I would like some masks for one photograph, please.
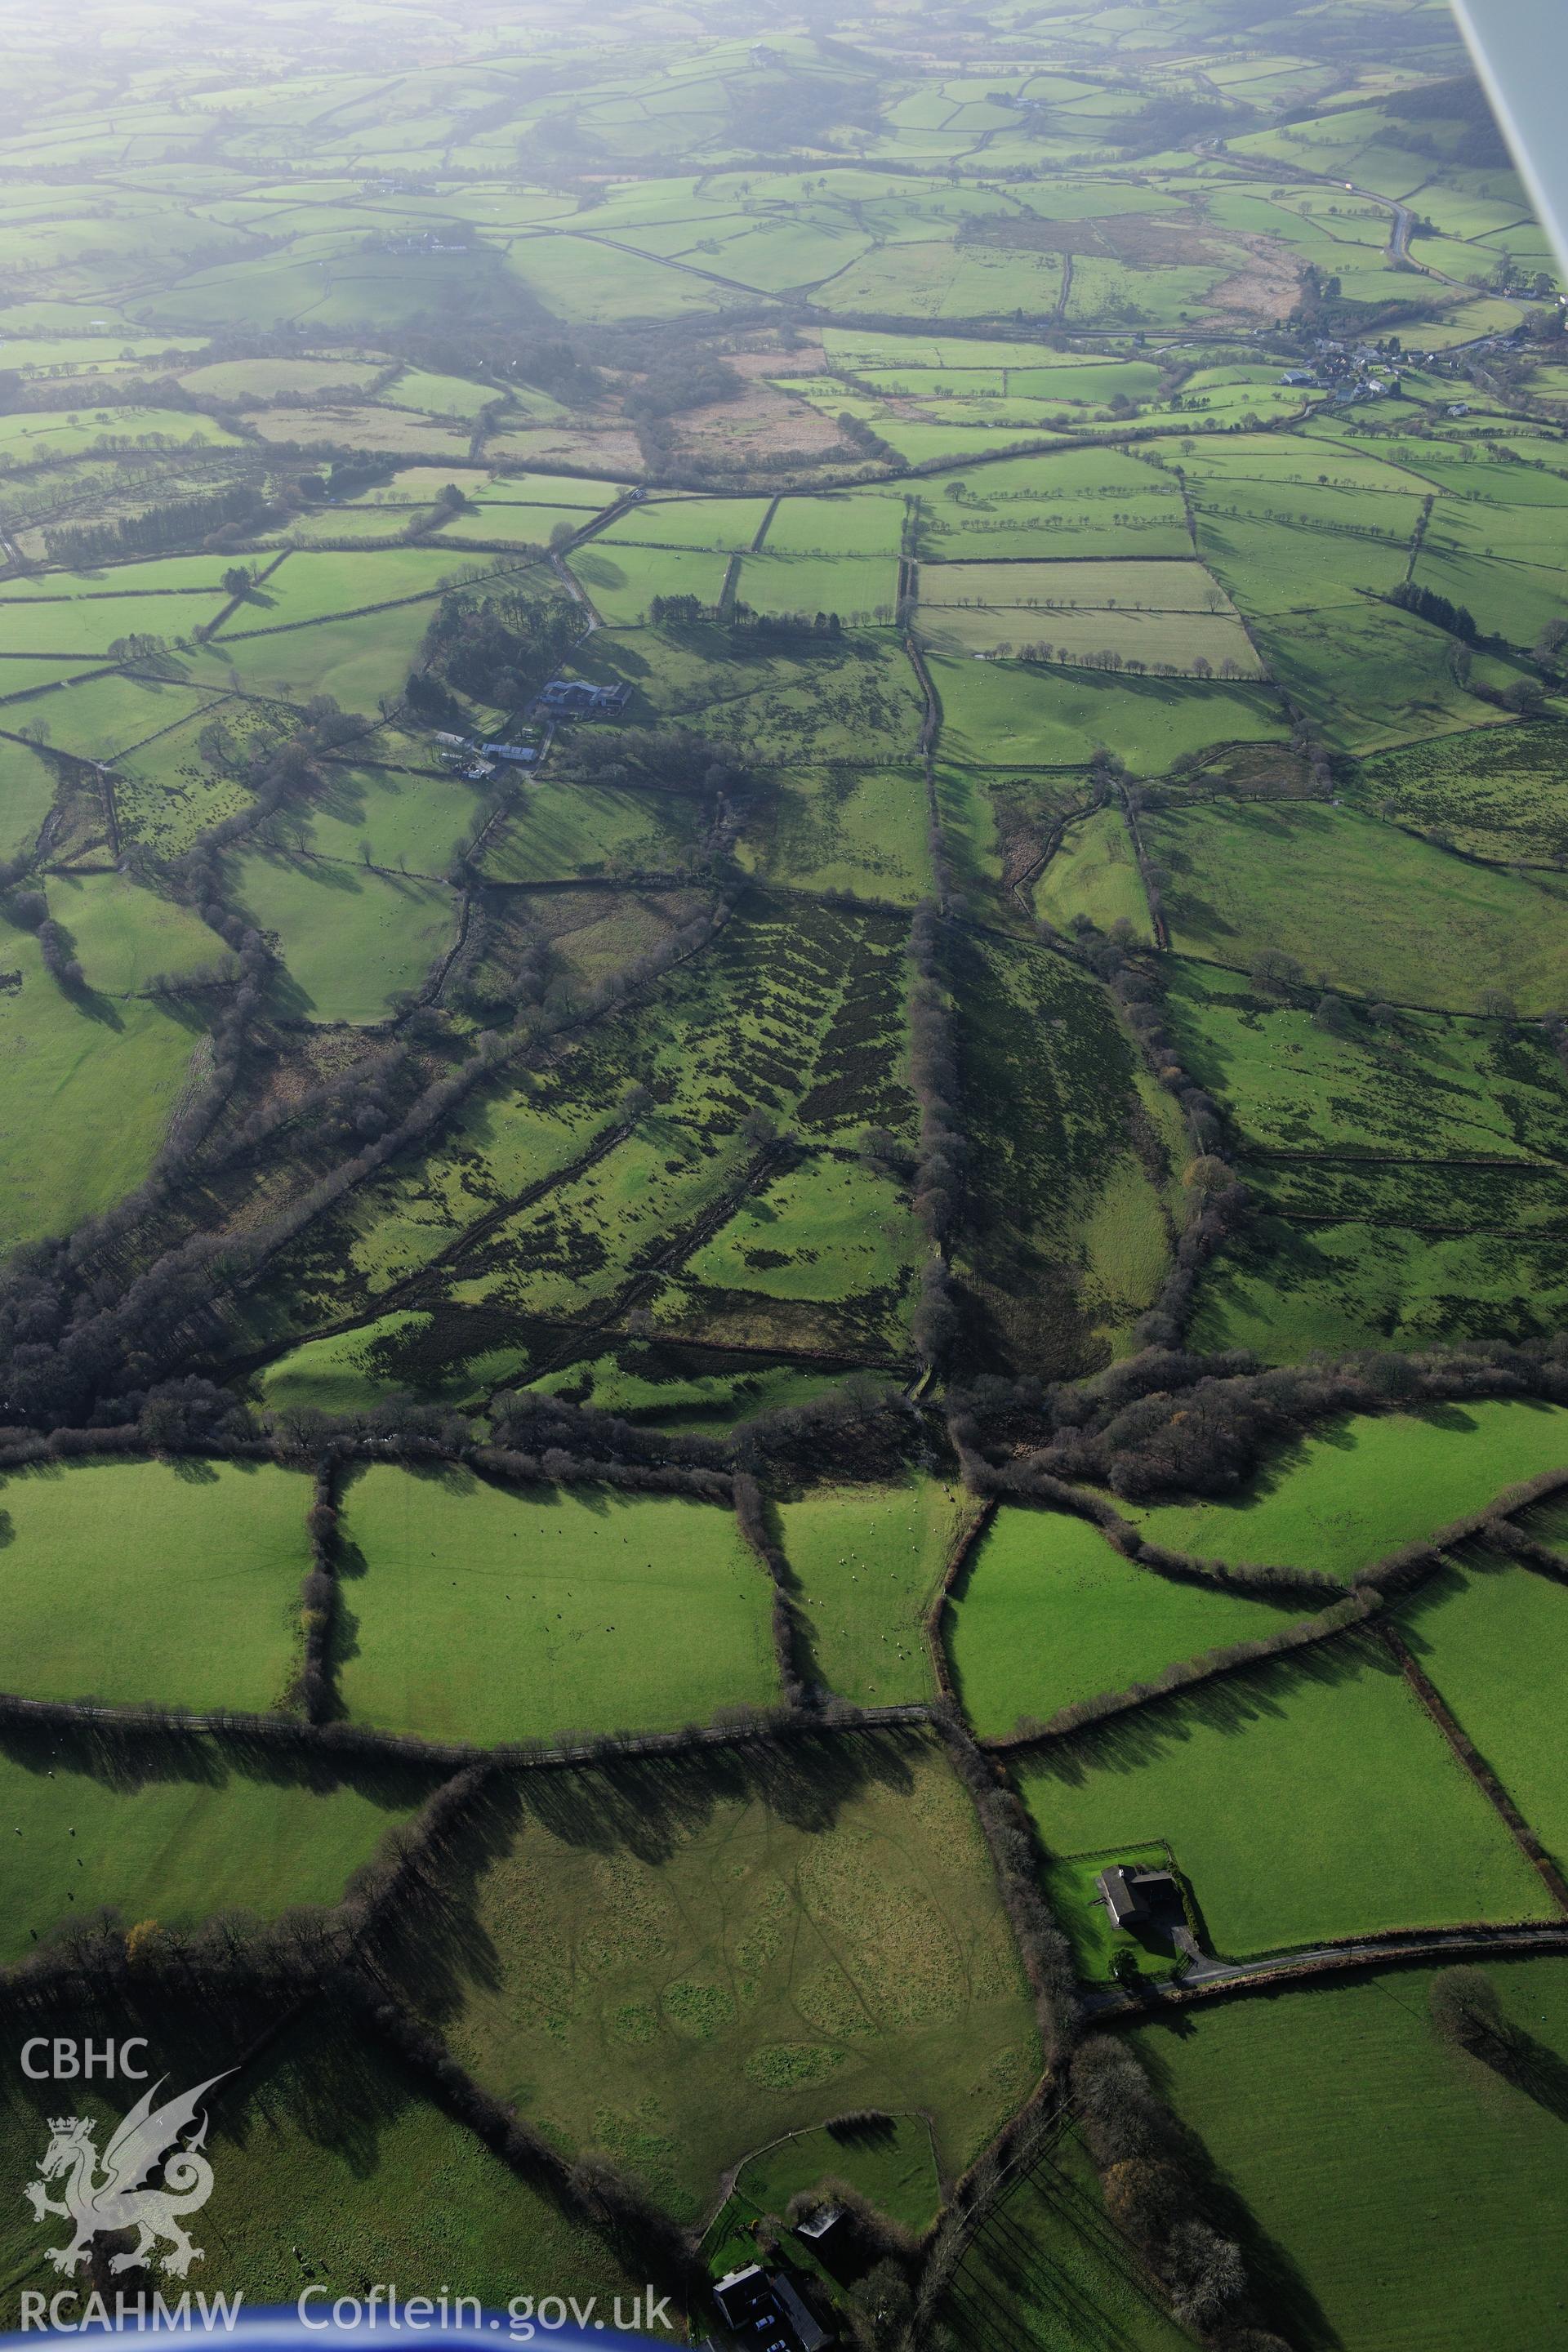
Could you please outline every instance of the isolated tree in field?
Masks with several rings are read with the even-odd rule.
[[[1297,959],[1281,950],[1270,948],[1261,950],[1254,959],[1248,974],[1254,983],[1262,992],[1276,993],[1287,992],[1304,984],[1306,974]]]
[[[1429,1992],[1429,2010],[1434,2028],[1442,2039],[1475,2053],[1506,2049],[1514,2038],[1512,2028],[1504,2018],[1495,1983],[1482,1968],[1463,1964],[1440,1970],[1433,1979]]]

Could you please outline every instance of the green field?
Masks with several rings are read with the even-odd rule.
[[[760,867],[773,880],[801,889],[847,891],[857,897],[911,905],[929,894],[931,876],[928,818],[923,780],[912,764],[873,769],[847,763],[783,771],[766,813],[757,825],[756,855]]]
[[[154,977],[222,962],[228,953],[225,942],[191,911],[135,885],[121,874],[64,875],[52,877],[48,895],[51,918],[68,933],[89,990],[122,999],[141,993]]]
[[[0,920],[0,970],[19,974],[21,982],[0,991],[0,1052],[5,1075],[0,1114],[0,1193],[5,1232],[13,1241],[61,1232],[140,1184],[152,1163],[190,1071],[196,1034],[145,1000],[115,1006],[89,993],[69,994],[45,971],[35,939]]]
[[[171,1930],[229,1910],[268,1918],[300,1906],[339,1902],[348,1877],[368,1860],[382,1834],[417,1807],[428,1787],[413,1775],[381,1773],[360,1781],[308,1761],[296,1768],[271,1756],[252,1769],[216,1741],[100,1752],[62,1734],[39,1746],[17,1744],[0,1769],[0,1811],[22,1872],[0,1933],[0,1958],[15,1963],[54,1928],[109,1906],[130,1925],[151,1917]]]
[[[1205,1558],[1278,1563],[1349,1578],[1379,1559],[1485,1507],[1507,1488],[1568,1464],[1568,1419],[1560,1409],[1523,1402],[1483,1401],[1376,1416],[1353,1416],[1304,1440],[1268,1462],[1234,1498],[1146,1507],[1128,1504],[1124,1512],[1155,1542]]]
[[[1140,945],[1154,944],[1147,898],[1124,820],[1119,810],[1106,806],[1070,824],[1035,887],[1033,900],[1038,912],[1058,929],[1069,931],[1077,917],[1087,917],[1098,929],[1109,931],[1114,923],[1126,923]]]
[[[1455,858],[1396,829],[1345,809],[1232,805],[1159,813],[1146,828],[1150,850],[1173,874],[1166,902],[1175,950],[1242,971],[1270,949],[1294,957],[1314,984],[1426,1009],[1478,1012],[1498,997],[1536,1013],[1556,1004],[1568,973],[1562,949],[1564,887],[1554,877],[1505,874]]]
[[[376,1022],[386,1016],[397,996],[420,989],[436,961],[453,945],[456,925],[455,901],[438,883],[296,853],[255,851],[236,861],[235,895],[258,929],[276,937],[285,960],[291,996],[304,1014],[320,1022]]]
[[[1003,2341],[1023,2352],[1177,2352],[1191,2340],[1168,2316],[1125,2236],[1107,2219],[1094,2167],[1075,2132],[1058,2137],[1041,2161],[1005,2191],[963,2255],[944,2300],[944,2315],[963,2343]]]
[[[1559,1858],[1568,1852],[1568,1787],[1551,1727],[1557,1715],[1562,1670],[1564,1592],[1551,1576],[1512,1564],[1478,1545],[1468,1545],[1446,1561],[1438,1575],[1400,1608],[1400,1630],[1424,1670],[1548,1850]]]
[[[578,1774],[536,1803],[524,1787],[521,1820],[477,1881],[474,1921],[493,1956],[479,1969],[458,1960],[459,2003],[447,2028],[454,2051],[502,2095],[526,2094],[535,2121],[574,2146],[590,2137],[641,2176],[676,2212],[693,2219],[710,2205],[721,2171],[765,2142],[855,2107],[915,2105],[931,2117],[942,2170],[958,2168],[1034,2084],[1039,2060],[1022,1978],[968,1800],[931,1742],[914,1736],[858,1738],[818,1748],[773,1790],[742,1759]]]
[[[998,662],[958,661],[937,656],[929,665],[943,712],[942,744],[948,752],[983,765],[1086,766],[1101,749],[1114,752],[1140,775],[1160,774],[1180,755],[1228,743],[1273,740],[1285,733],[1274,697],[1264,688],[1185,684],[1157,678],[1129,679],[1127,673]]]
[[[1382,1930],[1546,1916],[1550,1897],[1490,1805],[1449,1750],[1385,1652],[1371,1639],[1352,1638],[1216,1682],[1054,1746],[1020,1770],[1020,1786],[1050,1856],[1105,1855],[1158,1842],[1168,1846],[1198,1906],[1209,1948],[1234,1958]],[[1068,1905],[1062,1922],[1088,1956],[1098,1948],[1098,1933]]]
[[[1020,1717],[1045,1723],[1064,1706],[1153,1680],[1162,1669],[1228,1644],[1270,1634],[1301,1617],[1300,1605],[1249,1598],[1153,1573],[1123,1559],[1091,1523],[1063,1513],[1004,1507],[970,1557],[951,1604],[945,1640],[965,1715],[982,1737],[1005,1736]]]
[[[928,1697],[933,1683],[922,1622],[952,1549],[973,1513],[960,1490],[928,1476],[894,1487],[825,1486],[778,1507],[780,1536],[792,1570],[817,1674],[835,1694],[862,1706]]]
[[[1314,2348],[1342,2343],[1387,2352],[1440,2341],[1455,2352],[1484,2352],[1500,2342],[1552,2343],[1568,2281],[1553,2216],[1563,2123],[1555,2085],[1568,2043],[1568,1967],[1555,1957],[1493,1968],[1505,2014],[1526,2037],[1518,2079],[1436,2041],[1426,2017],[1427,1973],[1403,1969],[1347,1987],[1326,1987],[1202,2011],[1173,2033],[1150,2029],[1139,2036],[1140,2052],[1184,2119],[1200,2137],[1226,2187],[1245,2201],[1253,2256],[1269,2286],[1270,2319]]]
[[[357,1558],[344,1592],[340,1691],[350,1716],[390,1728],[488,1743],[577,1730],[668,1728],[734,1703],[768,1704],[775,1690],[764,1570],[742,1547],[729,1515],[720,1507],[580,1487],[516,1493],[461,1476],[427,1476],[378,1465],[351,1487],[343,1524]]]
[[[0,807],[0,857],[10,858],[33,847],[52,804],[55,790],[55,775],[48,762],[35,753],[10,746]]]
[[[269,1465],[220,1462],[199,1465],[109,1460],[16,1474],[0,1484],[4,1556],[0,1563],[0,1617],[10,1658],[8,1687],[33,1696],[267,1710],[282,1704],[299,1660],[300,1585],[310,1564],[304,1519],[310,1495],[302,1476]],[[195,1642],[189,1631],[197,1622],[208,1629]]]
[[[1558,2350],[1567,2294],[1548,2235],[1563,2060],[1545,2045],[1490,2074],[1429,2036],[1423,1978],[1341,1978],[1193,2004],[1169,2045],[1199,2203],[1252,2276],[1196,2232],[1142,2124],[1099,2183],[1024,1872],[1068,1930],[1091,2030],[1153,2033],[1173,1923],[1115,1931],[1097,1884],[1113,1859],[1173,1869],[1194,1934],[1237,1957],[1363,1934],[1552,1916],[1505,1802],[1567,1869],[1559,1576],[1463,1528],[1568,1463],[1568,283],[1447,7],[1352,0],[1269,16],[1226,0],[718,19],[612,3],[591,20],[260,0],[239,18],[88,7],[0,22],[9,117],[0,210],[0,1616],[16,1882],[0,1970],[78,1918],[130,1927],[329,1906],[438,1783],[419,1751],[484,1757],[353,1961],[447,2042],[405,2074],[395,2017],[350,2000],[338,1927],[287,1923],[285,1987],[138,1935],[113,1982],[47,1994],[68,2032],[124,1998],[163,2075],[217,2085],[205,2286],[288,2304],[302,2286],[604,2298],[678,2267],[793,2266],[832,2341],[946,2352]],[[838,2176],[913,2235],[899,2277],[851,2225],[816,2251],[781,2210]],[[1162,1575],[1048,1499],[1051,1471],[1192,1568]],[[0,2320],[47,2266],[16,2197]],[[1222,1663],[1335,1602],[1350,1622],[1275,1657]],[[49,2106],[0,2094],[22,2181]],[[1568,1502],[1518,1509],[1568,1563]],[[304,1622],[314,1526],[333,1605]],[[700,2340],[719,2321],[700,2295],[664,2332]],[[515,2107],[509,2142],[473,2106],[474,2086]],[[1117,2011],[1107,1982],[1132,1968],[1152,2006]],[[1494,1779],[1444,1739],[1434,1689]],[[660,2211],[622,2212],[616,2167]]]
[[[704,606],[717,606],[724,586],[729,559],[721,553],[632,546],[596,539],[573,552],[571,568],[600,617],[612,627],[630,627],[643,621],[655,596],[695,595]]]
[[[929,2227],[939,2209],[940,2193],[931,2127],[923,2116],[890,2117],[886,2125],[850,2132],[807,2128],[750,2158],[736,2175],[735,2195],[743,2206],[782,2219],[792,2197],[831,2180],[845,2180],[891,2219],[916,2232]]]

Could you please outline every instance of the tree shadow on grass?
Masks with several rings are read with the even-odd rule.
[[[1495,2031],[1465,2043],[1471,2057],[1547,2111],[1560,2122],[1568,2123],[1568,2063],[1559,2053],[1509,2018]]]
[[[1171,2031],[1185,2039],[1199,2030],[1191,2016],[1178,2015],[1168,2022],[1159,2018],[1142,2033],[1138,2053],[1154,2085],[1177,2119],[1184,2151],[1184,2166],[1197,2185],[1204,2208],[1216,2230],[1240,2245],[1254,2292],[1267,2316],[1300,2352],[1343,2352],[1343,2342],[1288,2249],[1265,2231],[1232,2180],[1219,2168],[1201,2137],[1180,2119],[1178,2100],[1168,2066],[1154,2038],[1157,2032]],[[1264,1994],[1261,1999],[1291,1998],[1287,1994]]]
[[[324,1796],[347,1789],[388,1811],[414,1811],[445,1773],[418,1764],[322,1753],[319,1747],[280,1747],[238,1725],[226,1727],[222,1738],[171,1731],[152,1721],[143,1728],[106,1721],[83,1721],[68,1727],[9,1724],[0,1726],[0,1757],[36,1778],[58,1778],[67,1790],[73,1777],[89,1779],[116,1794],[131,1797],[153,1787],[178,1784],[220,1791],[236,1780],[261,1782]]]
[[[1265,1722],[1285,1720],[1291,1694],[1309,1684],[1337,1686],[1368,1673],[1396,1678],[1399,1671],[1386,1651],[1371,1636],[1352,1630],[1321,1643],[1212,1679],[1189,1690],[1155,1700],[1068,1738],[1050,1742],[1030,1760],[1030,1778],[1081,1788],[1095,1771],[1129,1773],[1160,1762],[1203,1728],[1237,1736]]]

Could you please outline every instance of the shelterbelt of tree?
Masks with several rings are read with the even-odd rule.
[[[832,12],[371,0],[204,15],[86,0],[61,23],[0,16],[0,1840],[9,1858],[0,1997],[16,2047],[139,2034],[171,2083],[206,2084],[201,2284],[268,2304],[384,2281],[695,2342],[838,2340],[866,2352],[1555,2352],[1563,2334],[1568,1896],[1568,352],[1561,270],[1446,9],[1419,0],[1184,0]],[[0,2141],[24,2183],[67,2107],[108,2147],[125,2086],[0,2071]],[[53,2205],[0,2218],[0,2325],[57,2288]],[[167,2243],[89,2225],[72,2289],[158,2287]]]

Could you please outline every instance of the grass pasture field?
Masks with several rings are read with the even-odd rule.
[[[1560,1859],[1568,1852],[1568,1786],[1550,1728],[1560,1705],[1565,1592],[1552,1576],[1512,1562],[1477,1541],[1457,1547],[1437,1575],[1401,1606],[1400,1632],[1422,1668],[1550,1853]]]
[[[1540,1937],[1568,1850],[1561,1727],[1568,1578],[1568,383],[1554,257],[1447,7],[1344,0],[1269,22],[1232,1],[718,21],[612,4],[591,22],[260,0],[240,19],[86,8],[0,26],[10,121],[0,195],[0,1831],[13,1860],[0,1990],[97,2039],[125,2004],[168,2080],[212,2083],[204,2291],[602,2298],[673,2285],[666,2336],[714,2334],[701,2278],[777,2252],[833,2338],[980,2352],[1171,2352],[1186,2341],[1335,2352],[1560,2352],[1568,1962],[1497,1969],[1514,2030],[1466,2051],[1433,2032],[1425,1969],[1325,1965],[1320,1942],[1473,1926]],[[1219,1957],[1311,1956],[1172,2001],[1169,1923],[1116,1930],[1097,1883],[1113,1860],[1173,1870],[1192,1930]],[[1077,2027],[1133,2044],[1194,2138],[1098,2108]],[[840,2179],[910,2237],[889,2263],[856,2221],[816,2245],[786,2209]],[[0,2231],[0,2322],[48,2277],[49,2240],[19,2200]],[[58,2097],[0,2084],[0,2138],[26,2179]],[[1184,1574],[1130,1559],[1100,1530],[1109,1506]],[[615,691],[568,710],[552,678]]]
[[[1276,1599],[1250,1597],[1158,1575],[1122,1558],[1092,1523],[1060,1512],[1003,1507],[969,1557],[950,1604],[946,1631],[947,1650],[966,1716],[982,1738],[1005,1736],[1021,1717],[1042,1722],[1075,1702],[1152,1681],[1162,1669],[1215,1648],[1272,1633],[1303,1614],[1303,1607]]]
[[[612,628],[634,627],[646,619],[655,596],[695,595],[705,608],[717,606],[725,585],[729,559],[721,553],[687,549],[651,548],[596,539],[574,551],[570,568],[601,618]]]
[[[1020,2352],[1063,2352],[1075,2345],[1110,2352],[1175,2352],[1189,2340],[1163,2308],[1124,2235],[1105,2214],[1099,2177],[1075,2131],[1058,2136],[1041,2160],[1006,2190],[963,2254],[944,2299],[943,2313],[962,2341],[1004,2340]]]
[[[1162,1701],[1051,1747],[1020,1769],[1020,1786],[1049,1856],[1066,1858],[1163,1843],[1188,1884],[1214,1952],[1233,1958],[1386,1929],[1542,1917],[1550,1907],[1545,1890],[1489,1802],[1449,1750],[1385,1651],[1370,1638],[1347,1637]],[[1098,1933],[1068,1905],[1063,1925],[1091,1956]]]
[[[1026,562],[922,563],[920,574],[921,626],[929,642],[944,652],[1010,653],[1026,642],[1047,645],[1057,661],[1107,669],[1123,661],[1142,669],[1258,677],[1258,661],[1227,596],[1201,564],[1079,561],[1059,563]]]
[[[1548,1405],[1499,1399],[1375,1415],[1357,1415],[1326,1428],[1270,1460],[1236,1496],[1213,1501],[1121,1507],[1152,1540],[1198,1557],[1309,1568],[1349,1579],[1381,1559],[1481,1509],[1506,1489],[1568,1464],[1568,1414]]]
[[[30,1696],[268,1710],[283,1704],[300,1661],[300,1587],[310,1563],[304,1520],[310,1501],[308,1480],[269,1464],[179,1464],[108,1459],[15,1474],[0,1484],[5,1543],[0,1567],[0,1602],[13,1687]]]
[[[0,793],[0,857],[12,858],[33,847],[55,799],[56,774],[47,761],[35,752],[15,746],[7,759],[4,787]]]
[[[578,1729],[667,1728],[734,1703],[768,1704],[775,1689],[764,1570],[745,1550],[726,1511],[680,1496],[633,1497],[585,1487],[519,1494],[458,1476],[437,1478],[376,1465],[351,1487],[345,1509],[345,1535],[357,1554],[343,1600],[356,1622],[346,1639],[339,1685],[350,1717],[384,1727],[491,1743]]]
[[[968,1799],[929,1737],[889,1734],[819,1746],[776,1783],[736,1756],[683,1762],[673,1776],[632,1765],[552,1780],[563,1803],[531,1781],[518,1790],[514,1827],[477,1882],[474,1916],[495,1957],[483,1975],[459,1962],[447,2035],[465,2063],[505,2096],[527,2088],[531,2114],[570,2147],[593,2137],[688,2221],[710,2205],[721,2170],[784,2132],[816,2126],[850,2108],[917,2105],[931,2117],[942,2170],[957,2168],[1036,2081],[1040,2058],[1019,1968]]]
[[[1499,999],[1535,1013],[1549,1010],[1561,995],[1568,967],[1559,953],[1564,887],[1551,874],[1499,871],[1466,861],[1350,809],[1233,803],[1154,813],[1144,827],[1150,851],[1173,876],[1166,898],[1173,947],[1179,952],[1244,972],[1268,950],[1293,957],[1316,986],[1420,1009],[1477,1013]]]
[[[895,1487],[845,1486],[824,1486],[778,1506],[779,1535],[793,1573],[817,1674],[835,1694],[862,1706],[927,1697],[933,1680],[923,1633],[924,1613],[973,1511],[958,1489],[932,1477],[921,1475]]]
[[[1161,774],[1177,756],[1230,743],[1282,740],[1286,731],[1275,695],[1264,686],[1190,683],[1092,669],[933,656],[929,666],[943,713],[942,743],[948,753],[984,766],[1086,767],[1101,749],[1116,753],[1137,775]]]
[[[0,1063],[5,1073],[0,1113],[0,1202],[5,1233],[14,1241],[58,1233],[106,1207],[142,1181],[151,1166],[188,1076],[201,1031],[144,999],[114,1005],[86,992],[72,996],[47,972],[35,938],[0,919],[0,967],[10,982],[0,992]]]
[[[1436,2040],[1426,2017],[1429,1973],[1401,1969],[1349,1986],[1282,1992],[1266,2002],[1217,2006],[1194,2018],[1180,2035],[1151,2026],[1139,2033],[1139,2052],[1183,2120],[1198,2134],[1226,2189],[1246,2203],[1248,2250],[1268,2284],[1271,2322],[1312,2347],[1352,2342],[1370,2352],[1396,2352],[1438,2337],[1455,2352],[1483,2352],[1501,2336],[1550,2344],[1568,2275],[1548,2214],[1563,2129],[1559,2103],[1533,2087],[1554,2079],[1568,2043],[1568,1966],[1553,1956],[1490,1968],[1504,2014],[1524,2037],[1517,2078]]]
[[[456,904],[445,887],[436,882],[291,852],[257,850],[236,861],[235,893],[258,928],[277,938],[286,961],[290,992],[302,1013],[318,1021],[373,1023],[384,1017],[399,994],[419,989],[456,937]]]
[[[930,892],[929,821],[923,781],[915,764],[870,768],[847,761],[782,771],[765,816],[758,819],[754,853],[761,871],[770,879],[799,889],[838,890],[884,902],[913,904]]]
[[[918,2116],[890,2117],[886,2126],[849,2130],[808,2129],[783,2140],[749,2159],[736,2173],[735,2195],[744,2207],[782,2219],[792,2197],[831,2179],[844,2179],[897,2223],[919,2231],[931,2224],[941,2200],[930,2126]]]
[[[141,994],[157,975],[181,973],[224,961],[228,953],[225,942],[190,910],[138,885],[121,874],[89,873],[51,877],[48,894],[51,919],[68,933],[89,990],[121,999]]]
[[[607,2323],[616,2308],[629,2319],[644,2290],[624,2273],[608,2244],[539,2188],[525,2183],[428,2095],[395,2059],[366,2042],[350,2017],[324,2014],[280,2033],[214,2102],[212,2122],[217,2180],[201,2225],[213,2267],[258,2305],[297,2299],[303,2262],[313,2277],[352,2294],[363,2262],[397,2273],[402,2296],[457,2288],[479,2295],[487,2307],[504,2307],[525,2275],[584,2301],[602,2297]]]
[[[1108,931],[1113,922],[1127,922],[1139,944],[1154,944],[1147,898],[1123,816],[1117,808],[1104,807],[1090,813],[1064,830],[1059,845],[1036,883],[1033,900],[1038,912],[1060,929],[1068,930],[1078,915],[1086,915],[1100,929]]]
[[[336,1904],[351,1874],[366,1863],[383,1835],[417,1808],[430,1786],[427,1777],[410,1772],[341,1778],[311,1762],[296,1767],[272,1759],[253,1770],[212,1739],[170,1753],[104,1754],[59,1732],[40,1746],[12,1744],[0,1769],[0,1805],[26,1874],[0,1927],[0,1951],[8,1965],[25,1958],[51,1930],[108,1906],[130,1923],[150,1918],[173,1930],[234,1909],[268,1919],[298,1906]]]

